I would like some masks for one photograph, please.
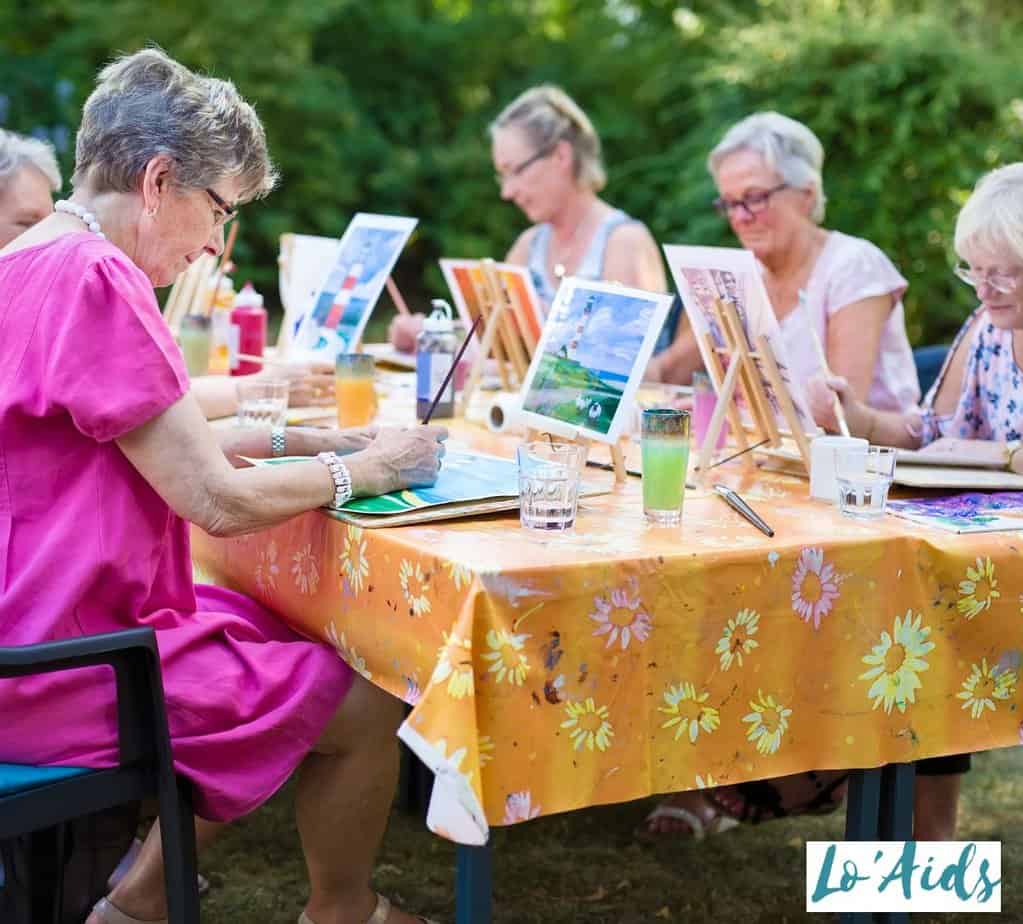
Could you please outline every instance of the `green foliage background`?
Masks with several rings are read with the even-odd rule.
[[[525,223],[515,207],[501,202],[493,182],[485,126],[507,100],[536,81],[560,82],[589,111],[603,139],[610,176],[607,199],[647,222],[660,242],[734,244],[729,231],[708,206],[714,192],[704,164],[707,153],[731,122],[756,109],[773,108],[809,123],[826,145],[827,226],[869,238],[887,252],[911,281],[907,302],[911,338],[919,343],[948,340],[971,305],[970,295],[949,273],[954,215],[978,177],[993,166],[1023,158],[1023,103],[1017,51],[1023,31],[1023,4],[1004,0],[708,0],[685,7],[665,0],[255,0],[242,4],[213,4],[192,0],[0,0],[0,124],[53,139],[69,176],[78,114],[98,67],[116,53],[154,41],[187,65],[233,80],[262,114],[284,182],[269,200],[246,207],[236,255],[240,277],[252,277],[274,301],[277,237],[285,231],[336,235],[359,209],[415,215],[422,223],[398,267],[399,284],[417,305],[443,290],[437,257],[502,255]]]

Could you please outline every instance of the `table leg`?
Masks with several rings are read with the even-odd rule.
[[[869,841],[878,839],[881,798],[882,768],[865,770],[855,770],[850,773],[848,791],[845,839],[851,841]],[[869,913],[846,912],[839,915],[840,924],[869,924],[873,916]]]
[[[884,767],[882,771],[881,794],[879,812],[879,840],[904,841],[912,838],[914,794],[915,764],[891,764]],[[890,912],[876,914],[876,920],[885,924],[908,924],[908,912]]]
[[[456,897],[456,924],[489,924],[492,920],[492,853],[490,845],[479,847],[457,845]]]

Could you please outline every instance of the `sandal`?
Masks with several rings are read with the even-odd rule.
[[[377,906],[365,924],[386,924],[387,918],[389,917],[392,905],[389,899],[381,894],[377,893]],[[313,920],[303,911],[298,920],[298,924],[314,924]],[[435,924],[437,923],[423,916],[417,916],[417,919],[424,924]],[[113,921],[109,924],[135,924],[135,922],[129,920],[124,922]]]
[[[638,839],[652,843],[663,837],[677,837],[699,841],[703,840],[706,836],[720,834],[738,827],[740,822],[719,807],[717,803],[707,799],[708,804],[715,813],[706,821],[699,814],[681,806],[671,805],[667,801],[659,803],[648,815],[644,822],[645,827],[638,829],[636,835]],[[662,818],[666,818],[683,822],[691,829],[688,835],[676,831],[668,832],[654,830],[650,828],[651,823]]]
[[[774,784],[774,780],[763,780],[741,783],[729,788],[730,792],[740,795],[742,802],[737,810],[735,804],[723,799],[719,791],[709,790],[705,793],[707,799],[721,813],[737,822],[755,824],[769,820],[808,814],[813,815],[829,814],[841,806],[845,793],[845,787],[849,774],[845,772],[838,772],[830,781],[815,770],[802,775],[813,786],[812,795],[803,801],[790,800],[787,805],[782,793]]]
[[[136,918],[126,914],[114,905],[107,897],[103,897],[94,905],[92,912],[99,916],[105,924],[167,924],[167,919],[146,920]]]

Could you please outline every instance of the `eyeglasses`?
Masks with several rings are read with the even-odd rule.
[[[496,182],[498,186],[502,185],[508,180],[519,176],[534,163],[551,155],[554,151],[554,147],[548,147],[537,152],[517,165],[504,172],[496,172],[494,176]]]
[[[222,226],[227,224],[238,216],[237,208],[233,207],[211,188],[205,188],[205,191],[217,207],[214,211],[214,222],[215,226]]]
[[[965,264],[960,263],[954,267],[953,272],[961,280],[975,289],[985,283],[1000,294],[1006,295],[1014,293],[1019,285],[1019,270],[1015,273],[1007,273],[994,271],[986,274],[980,273]]]
[[[742,209],[749,218],[764,211],[768,206],[771,196],[780,191],[787,188],[789,184],[782,183],[770,189],[760,192],[753,192],[740,199],[732,200],[722,197],[714,199],[713,204],[716,210],[727,218],[735,209]]]

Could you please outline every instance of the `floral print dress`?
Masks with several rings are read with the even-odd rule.
[[[1013,331],[996,328],[986,316],[985,308],[980,307],[968,318],[958,333],[937,379],[925,398],[922,409],[922,443],[926,445],[941,437],[952,437],[1006,442],[1020,439],[1023,431],[1023,372],[1014,356]],[[968,358],[959,399],[951,415],[939,415],[934,411],[933,403],[944,380],[953,356],[964,339],[968,338]]]

